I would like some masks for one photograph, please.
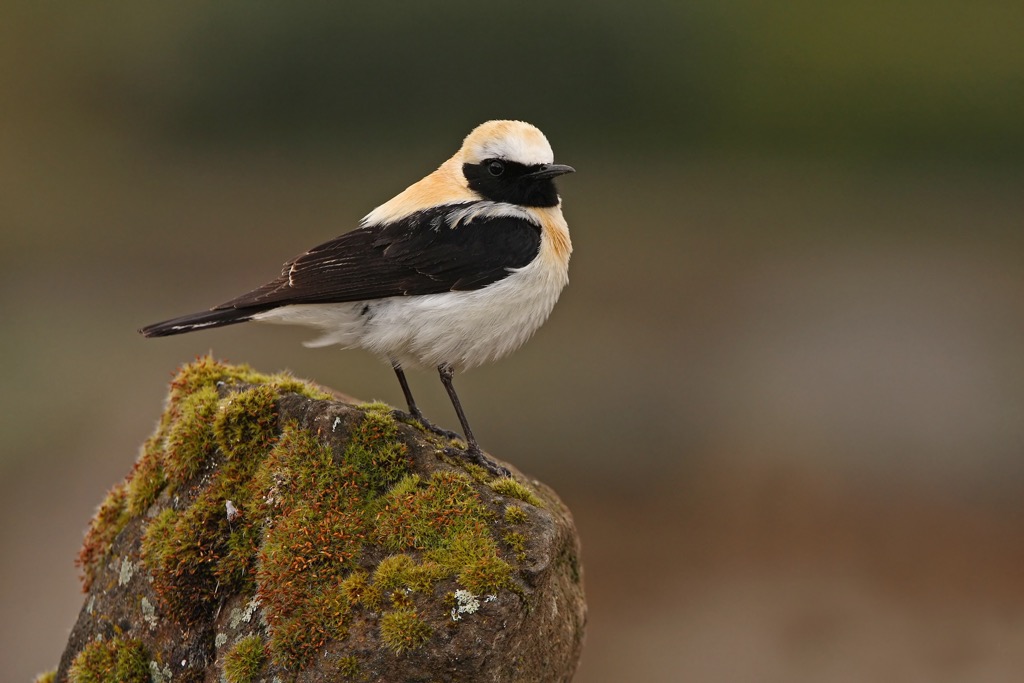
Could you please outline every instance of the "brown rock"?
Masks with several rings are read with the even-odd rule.
[[[577,666],[586,618],[577,537],[570,513],[551,489],[514,471],[511,479],[498,479],[462,460],[457,444],[406,422],[387,406],[342,404],[315,386],[283,376],[269,377],[204,358],[182,369],[172,385],[166,413],[129,476],[111,492],[94,519],[79,559],[88,595],[60,662],[57,681],[117,662],[117,677],[148,676],[154,681],[489,681],[569,681]]]

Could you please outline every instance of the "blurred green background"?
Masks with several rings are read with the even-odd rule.
[[[206,351],[268,371],[287,368],[352,395],[401,403],[391,370],[361,351],[305,350],[304,331],[246,326],[150,342],[134,333],[142,324],[217,304],[277,274],[282,260],[352,227],[369,210],[441,163],[475,124],[490,118],[523,118],[545,130],[560,160],[579,169],[559,184],[576,247],[569,286],[549,323],[513,357],[459,378],[460,392],[478,436],[490,451],[554,486],[573,509],[582,537],[591,622],[578,681],[1008,681],[1024,668],[1024,56],[1024,5],[1018,1],[708,2],[327,3],[47,3],[7,0],[0,10],[0,430],[0,672],[14,682],[55,666],[82,601],[72,561],[89,517],[107,489],[126,473],[159,414],[167,380],[178,365]],[[410,381],[426,414],[452,427],[456,422],[434,373],[414,373]]]

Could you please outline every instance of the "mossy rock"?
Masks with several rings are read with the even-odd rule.
[[[553,681],[570,680],[579,658],[586,616],[579,561],[579,542],[568,510],[548,487],[515,473],[509,481],[496,480],[462,460],[456,444],[400,421],[388,405],[343,403],[321,388],[285,375],[267,376],[205,357],[182,368],[172,383],[165,412],[128,477],[110,492],[92,521],[79,557],[87,597],[57,671],[56,681],[81,679],[89,661],[105,662],[113,643],[131,643],[133,658],[144,656],[153,681]]]

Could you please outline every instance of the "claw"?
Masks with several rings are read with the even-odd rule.
[[[466,448],[464,452],[465,458],[487,470],[493,475],[497,477],[510,477],[511,473],[508,469],[491,460],[479,447],[474,444]]]
[[[417,422],[427,430],[444,438],[462,440],[462,436],[456,432],[439,427],[425,418],[418,410],[414,412],[406,412],[394,408],[393,412],[396,418],[401,421],[410,422]]]

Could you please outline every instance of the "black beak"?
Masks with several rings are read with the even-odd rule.
[[[531,172],[524,174],[524,177],[534,180],[547,179],[566,174],[576,172],[572,166],[557,164],[542,164],[536,167]]]

